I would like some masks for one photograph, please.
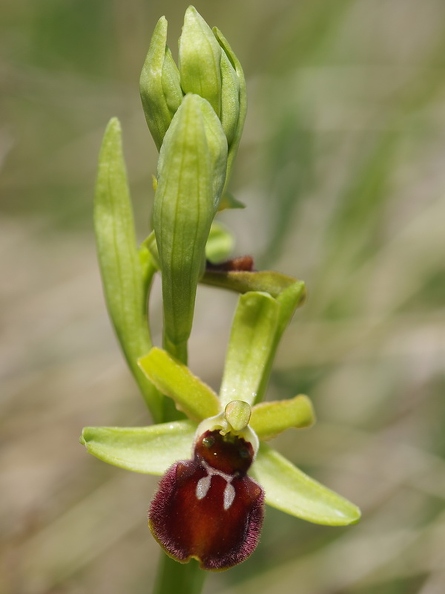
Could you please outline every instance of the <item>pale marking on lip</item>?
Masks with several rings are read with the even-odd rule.
[[[204,499],[210,489],[212,477],[216,475],[222,477],[227,483],[224,491],[223,508],[226,512],[231,507],[236,495],[235,489],[231,483],[235,475],[230,475],[214,468],[209,465],[205,461],[201,461],[207,473],[207,475],[198,480],[195,493],[198,500]]]

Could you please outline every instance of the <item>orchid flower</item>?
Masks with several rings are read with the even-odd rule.
[[[219,570],[228,568],[246,559],[254,550],[259,538],[263,517],[263,502],[292,515],[315,523],[340,526],[358,522],[361,513],[356,506],[306,475],[265,442],[286,429],[293,427],[307,427],[313,423],[314,417],[310,400],[304,395],[281,401],[256,403],[263,383],[268,360],[284,308],[283,303],[265,293],[252,291],[241,295],[233,324],[224,373],[219,396],[184,365],[156,346],[138,362],[141,369],[160,392],[172,398],[187,419],[144,427],[122,428],[110,427],[84,428],[81,439],[89,452],[104,461],[132,471],[163,476],[149,512],[149,524],[154,536],[169,555],[181,562],[197,557],[203,569]]]

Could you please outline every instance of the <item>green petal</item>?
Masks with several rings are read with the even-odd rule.
[[[118,120],[114,117],[108,125],[104,136],[99,159],[99,168],[95,194],[94,219],[98,256],[104,290],[108,311],[118,338],[130,368],[140,388],[155,421],[161,419],[161,398],[154,387],[141,372],[136,363],[138,357],[146,353],[152,346],[148,326],[146,297],[154,270],[147,256],[143,266],[137,248],[131,203],[121,142],[121,128]]]
[[[289,514],[314,523],[335,526],[347,525],[358,522],[361,515],[360,510],[353,504],[306,475],[280,454],[265,444],[261,444],[259,452],[252,468],[251,475],[264,487],[266,503]]]
[[[189,418],[199,421],[216,415],[221,411],[219,399],[213,391],[184,365],[171,357],[166,351],[155,347],[146,355],[139,359],[138,363],[142,370],[161,393],[167,395],[175,401],[179,410],[183,411]]]
[[[279,305],[276,300],[264,293],[250,292],[240,297],[233,323],[220,393],[221,405],[225,406],[232,400],[243,400],[252,405],[256,400],[263,376],[264,371],[268,366],[270,347],[274,340],[277,326]]]
[[[310,399],[304,395],[299,395],[293,398],[279,401],[263,402],[253,407],[251,415],[250,424],[253,429],[261,440],[267,440],[290,428],[298,428],[307,427],[313,424],[315,420],[313,408]]]
[[[143,427],[126,428],[114,427],[87,427],[83,429],[80,441],[92,455],[107,463],[135,472],[158,475],[162,475],[176,461],[190,458],[192,454],[192,448],[196,424],[190,421],[185,420]]]

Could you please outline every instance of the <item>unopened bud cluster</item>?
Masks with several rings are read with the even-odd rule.
[[[231,164],[235,155],[243,129],[246,113],[246,85],[241,65],[226,39],[216,27],[212,30],[198,13],[194,7],[189,7],[185,14],[183,30],[179,40],[179,58],[177,67],[167,43],[167,35],[168,23],[164,16],[160,18],[154,31],[149,49],[140,78],[140,93],[147,123],[159,151],[166,133],[185,95],[189,93],[196,94],[209,102],[220,121],[228,143],[228,160]]]
[[[153,225],[162,276],[164,311],[164,345],[182,360],[186,360],[186,345],[191,331],[197,285],[204,272],[205,260],[205,249],[211,226],[227,184],[243,128],[246,112],[246,85],[241,65],[223,35],[216,28],[212,30],[192,6],[185,13],[184,24],[179,41],[179,57],[177,66],[167,43],[167,22],[164,16],[157,23],[143,68],[140,81],[140,92],[148,126],[160,153],[157,171],[157,180],[153,214]]]

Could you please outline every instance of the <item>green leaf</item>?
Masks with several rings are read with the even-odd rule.
[[[121,142],[121,128],[118,120],[114,118],[108,124],[101,148],[94,206],[94,219],[98,256],[107,308],[121,346],[130,368],[139,386],[155,422],[161,420],[161,398],[154,386],[149,382],[137,365],[137,359],[150,350],[152,345],[148,326],[146,297],[154,270],[146,255],[143,266],[137,249],[132,209]]]
[[[177,460],[191,459],[194,435],[197,425],[188,420],[184,420],[145,427],[122,428],[118,427],[87,427],[83,429],[80,441],[90,453],[103,461],[127,470],[147,474],[162,475]]]
[[[282,511],[308,521],[315,523],[334,526],[340,526],[355,523],[360,519],[361,514],[359,509],[349,501],[309,477],[276,451],[265,444],[261,444],[257,457],[252,467],[251,475],[264,487],[266,503]]]
[[[243,400],[252,405],[257,398],[264,371],[267,367],[271,345],[273,343],[277,327],[279,308],[277,301],[265,293],[251,292],[240,297],[232,326],[220,395],[222,408],[233,400]]]
[[[261,440],[267,440],[272,438],[284,431],[290,428],[298,428],[309,427],[314,423],[315,419],[313,408],[310,399],[304,395],[299,395],[293,398],[279,401],[263,402],[258,404],[253,407],[251,415],[250,424],[253,429]]]
[[[185,413],[189,418],[199,421],[217,414],[221,411],[219,399],[213,390],[192,373],[189,368],[173,358],[164,350],[154,347],[148,354],[139,359],[138,363],[142,370],[161,393],[167,395],[175,401],[178,409]]]

